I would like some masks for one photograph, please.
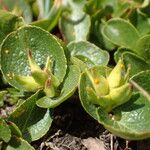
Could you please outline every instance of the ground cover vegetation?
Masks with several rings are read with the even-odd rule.
[[[150,0],[88,0],[24,0],[1,0],[0,3],[0,101],[0,149],[12,150],[17,149],[31,150],[36,149],[33,143],[46,135],[50,130],[54,120],[55,110],[63,104],[72,101],[77,104],[80,101],[78,105],[97,122],[114,135],[129,140],[142,140],[150,137]]]

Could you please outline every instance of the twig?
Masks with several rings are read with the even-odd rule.
[[[113,150],[113,135],[111,133],[110,138],[110,146],[111,150]]]
[[[132,80],[128,81],[133,85],[133,87],[140,91],[141,94],[143,94],[144,98],[145,96],[150,103],[150,94],[147,92],[140,86],[135,82]]]

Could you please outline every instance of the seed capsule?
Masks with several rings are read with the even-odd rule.
[[[35,81],[33,77],[29,76],[14,75],[14,79],[20,84],[21,84],[24,89],[28,91],[32,91],[32,92],[37,90],[37,89],[41,88],[41,85],[40,85]]]
[[[52,82],[50,78],[46,81],[44,89],[44,91],[46,95],[46,96],[50,97],[54,97],[55,95],[55,88],[52,84]]]
[[[116,88],[124,84],[125,82],[125,76],[126,74],[124,65],[122,60],[119,60],[119,61],[112,71],[111,72],[107,79],[109,84],[109,87],[112,88]]]
[[[89,100],[94,104],[99,105],[104,108],[107,112],[109,112],[116,107],[123,104],[128,101],[131,97],[132,93],[132,88],[130,84],[128,82],[130,67],[128,69],[126,73],[125,68],[122,60],[119,60],[119,61],[117,64],[108,76],[107,78],[106,78],[100,74],[102,73],[93,72],[92,70],[86,70],[86,73],[88,78],[92,85],[92,87],[88,86],[86,89],[88,97]]]
[[[93,77],[93,76],[89,70],[86,70],[86,72],[89,78],[96,93],[96,95],[100,97],[101,96],[105,95],[109,93],[109,87],[108,82],[105,77],[101,76],[99,76]]]

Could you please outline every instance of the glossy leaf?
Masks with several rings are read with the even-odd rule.
[[[139,34],[132,24],[131,24],[127,21],[122,19],[116,18],[112,18],[114,19],[109,20],[106,24],[103,30],[103,34],[112,42],[117,45],[125,47],[130,49],[134,49],[132,48],[134,47],[136,42],[139,38]]]
[[[79,80],[80,72],[79,68],[75,66],[70,66],[70,67],[67,74],[63,84],[62,87],[62,89],[60,95],[58,97],[52,98],[46,97],[46,96],[38,100],[36,103],[39,107],[46,108],[52,108],[56,107],[66,100],[71,96],[72,96],[75,91],[76,87],[77,88]]]
[[[7,150],[34,150],[34,149],[28,142],[21,138],[16,137],[14,136],[9,143],[9,144],[6,149]]]
[[[4,75],[7,80],[10,84],[18,89],[23,89],[22,85],[17,82],[13,77],[15,75],[19,75],[26,76],[30,75],[31,71],[29,65],[28,58],[27,58],[29,49],[32,53],[33,57],[38,65],[42,68],[44,64],[45,65],[47,57],[49,56],[53,63],[53,72],[60,82],[62,82],[65,75],[67,66],[66,65],[66,60],[65,55],[63,49],[57,40],[57,39],[47,32],[37,27],[26,26],[10,34],[5,40],[1,48],[1,63],[2,67],[1,68]]]
[[[146,63],[142,58],[134,54],[129,52],[125,52],[122,56],[123,59],[126,66],[127,67],[129,65],[131,65],[131,69],[130,76],[136,75],[135,74],[145,70],[149,70],[150,68],[150,64]]]
[[[0,120],[0,140],[3,140],[5,142],[9,142],[9,141],[11,137],[11,132],[8,125],[7,124],[1,117]]]
[[[42,109],[36,106],[36,102],[38,98],[38,93],[36,93],[36,94],[32,96],[16,108],[12,114],[10,114],[10,116],[8,119],[8,120],[13,122],[18,126],[22,133],[24,139],[25,139],[29,142],[34,141],[40,138],[46,134],[50,127],[52,122],[52,119],[50,114],[50,110],[48,110]]]
[[[109,56],[108,52],[107,52],[103,50],[102,50],[98,47],[93,44],[86,41],[81,41],[79,42],[72,42],[68,45],[68,49],[70,52],[71,56],[75,57],[82,61],[89,67],[91,67],[97,65],[107,65],[109,60]]]

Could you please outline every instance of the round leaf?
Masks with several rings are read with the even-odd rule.
[[[71,42],[68,46],[68,50],[70,51],[71,55],[72,56],[76,57],[80,60],[82,61],[90,67],[97,65],[107,65],[109,60],[109,55],[107,51],[104,51],[102,50],[98,47],[93,44],[86,41],[80,41],[78,42]]]
[[[37,27],[26,26],[10,34],[5,40],[2,45],[1,50],[1,68],[4,75],[8,82],[13,86],[19,89],[23,89],[22,85],[17,82],[13,79],[13,74],[26,76],[31,74],[29,73],[31,73],[27,56],[29,50],[32,52],[33,58],[40,67],[42,67],[46,62],[48,55],[53,62],[53,70],[54,74],[58,79],[61,83],[66,73],[66,68],[67,68],[65,55],[63,49],[57,40],[57,39],[47,32]]]
[[[134,49],[132,48],[134,47],[136,42],[139,38],[139,34],[132,24],[131,24],[128,22],[122,19],[116,18],[109,20],[106,24],[103,29],[103,34],[113,43],[117,45],[125,47],[130,49]]]

